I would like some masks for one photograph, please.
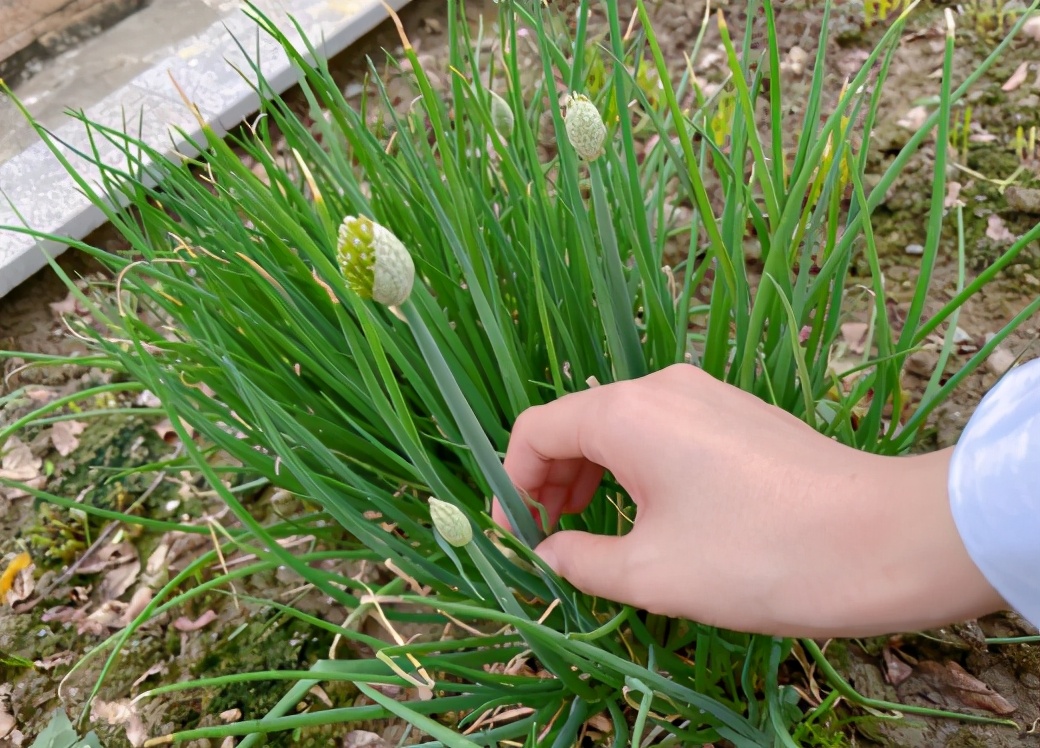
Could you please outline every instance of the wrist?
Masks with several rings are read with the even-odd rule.
[[[952,449],[926,455],[910,457],[884,457],[862,454],[861,481],[848,500],[846,530],[835,538],[840,561],[835,566],[846,576],[829,609],[824,611],[824,621],[833,636],[866,636],[934,628],[977,617],[1006,607],[1003,601],[972,560],[955,525],[947,490],[947,478]]]
[[[938,627],[992,613],[1007,605],[976,565],[965,546],[951,511],[948,486],[949,467],[953,449],[946,449],[935,453],[913,457],[885,458],[892,461],[894,481],[889,483],[889,494],[893,498],[885,519],[886,526],[899,528],[889,533],[888,550],[893,561],[883,567],[885,574],[900,581],[892,581],[892,598],[888,605],[880,606],[885,615],[878,623],[893,627],[889,631],[908,631]]]

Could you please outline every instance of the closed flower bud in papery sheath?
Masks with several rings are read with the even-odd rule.
[[[588,161],[592,161],[604,154],[603,146],[606,136],[606,128],[599,111],[587,96],[573,93],[566,108],[565,127],[568,139],[579,156]]]
[[[469,543],[473,537],[472,527],[468,518],[459,508],[450,503],[431,497],[428,501],[430,508],[430,512],[434,527],[449,544],[456,547],[462,547]]]
[[[507,138],[511,135],[515,123],[513,111],[505,99],[493,91],[489,91],[491,101],[490,118],[495,129],[503,139]]]
[[[409,296],[413,285],[415,272],[412,258],[406,247],[391,231],[363,216],[349,216],[343,220],[338,233],[337,258],[344,277],[351,288],[363,298],[370,298],[389,307],[402,304]]]

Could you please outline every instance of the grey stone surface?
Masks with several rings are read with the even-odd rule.
[[[77,53],[102,55],[90,65],[103,67],[106,54],[111,64],[107,80],[116,89],[99,96],[97,87],[67,85],[27,97],[21,88],[16,94],[63,145],[59,149],[88,183],[97,184],[100,175],[74,152],[91,150],[84,124],[70,117],[55,118],[54,106],[83,108],[90,121],[132,133],[164,153],[180,152],[195,155],[176,132],[178,128],[195,138],[200,127],[178,93],[177,85],[217,132],[224,133],[258,108],[257,96],[242,75],[253,73],[239,43],[259,65],[275,90],[282,91],[294,84],[295,75],[280,47],[260,31],[244,12],[240,0],[177,0],[183,12],[195,12],[210,23],[203,29],[194,29],[191,23],[181,22],[180,30],[192,29],[173,44],[167,43],[170,26],[136,25],[141,19],[135,16],[109,31],[118,38],[129,33],[150,34],[153,40],[136,39],[137,48],[143,51],[132,65],[116,71],[127,52],[127,46],[105,46],[106,34],[90,42],[92,48]],[[104,223],[104,212],[92,204],[43,142],[29,129],[27,145],[5,159],[3,148],[10,140],[0,139],[0,297],[45,265],[47,255],[58,255],[67,245],[47,237],[81,238]],[[296,40],[300,40],[288,20],[295,17],[322,58],[338,53],[384,19],[387,14],[380,0],[256,0],[253,4]],[[114,145],[97,141],[99,152],[105,164],[118,164],[123,157]],[[0,133],[12,133],[2,118],[11,116],[11,102],[1,102]],[[388,4],[399,10],[409,0],[388,0]]]

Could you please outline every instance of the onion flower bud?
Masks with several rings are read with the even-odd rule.
[[[461,547],[467,545],[473,539],[473,533],[471,523],[464,513],[453,504],[431,497],[428,501],[430,508],[431,519],[436,530],[449,544],[455,547]]]
[[[567,136],[572,146],[581,158],[587,161],[593,161],[604,154],[603,146],[607,132],[600,112],[588,97],[581,94],[573,93],[566,107],[565,126]]]
[[[490,118],[495,129],[503,139],[509,138],[514,128],[515,121],[513,111],[505,99],[493,91],[488,91],[491,101]]]
[[[343,220],[339,230],[337,248],[337,259],[344,277],[350,287],[363,298],[369,298],[387,306],[398,306],[408,298],[413,286],[415,273],[414,264],[409,251],[391,231],[363,216],[349,216]]]

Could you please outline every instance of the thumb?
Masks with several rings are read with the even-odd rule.
[[[577,531],[560,531],[551,535],[536,547],[535,552],[555,572],[586,594],[624,603],[633,603],[636,584],[629,560],[631,542],[627,536],[609,536]]]

